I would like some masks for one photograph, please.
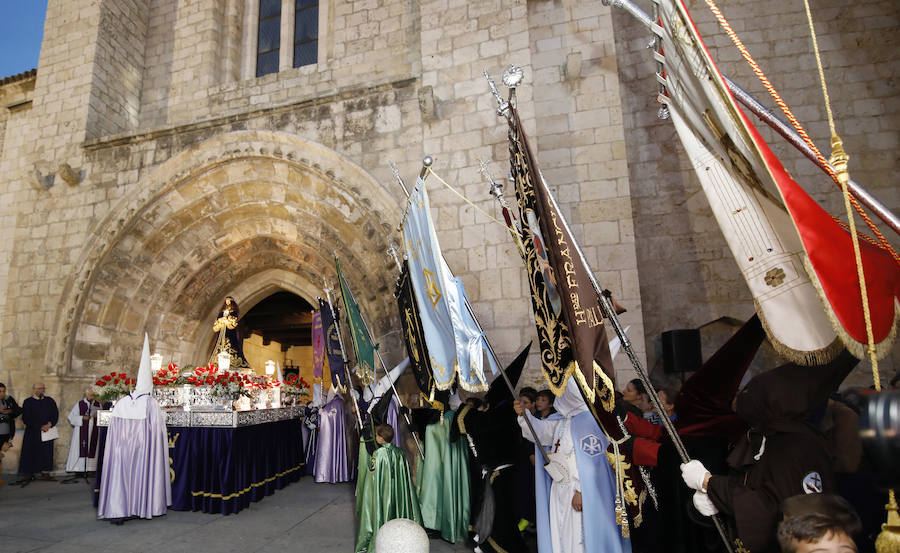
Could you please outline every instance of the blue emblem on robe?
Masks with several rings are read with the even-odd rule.
[[[605,452],[605,446],[596,434],[588,434],[581,439],[580,444],[581,450],[590,457],[594,457]]]
[[[806,474],[803,479],[802,486],[805,494],[822,493],[823,489],[822,476],[817,472],[813,471]]]

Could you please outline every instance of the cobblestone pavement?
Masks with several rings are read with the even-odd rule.
[[[134,520],[118,526],[96,520],[96,511],[92,506],[89,486],[82,482],[66,485],[55,482],[36,481],[23,488],[10,484],[17,476],[2,474],[7,484],[0,488],[0,552],[9,553],[38,551],[42,553],[128,553],[141,552],[192,553],[249,553],[266,551],[289,552],[352,552],[356,534],[353,506],[353,484],[316,484],[309,476],[281,490],[235,515],[226,516],[192,512],[169,511],[165,516],[150,520]],[[460,553],[467,550],[462,544],[452,545],[440,540],[431,540],[431,553]]]

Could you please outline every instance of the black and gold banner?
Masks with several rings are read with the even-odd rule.
[[[417,386],[426,397],[433,401],[436,395],[440,396],[440,401],[445,402],[450,391],[438,391],[433,374],[427,347],[415,297],[412,288],[412,282],[409,276],[408,262],[404,260],[395,293],[399,311],[405,345]]]
[[[541,352],[542,372],[555,395],[562,395],[570,376],[574,376],[583,397],[590,407],[595,419],[611,441],[620,441],[624,435],[614,413],[614,371],[598,299],[590,280],[589,271],[576,251],[575,243],[552,199],[534,158],[519,120],[517,112],[513,110],[509,140],[511,172],[515,180],[517,200],[521,217],[521,238]],[[610,461],[625,470],[623,499],[635,525],[640,524],[642,499],[646,495],[643,482],[636,467],[620,452],[620,459]],[[616,457],[612,449],[607,454]]]

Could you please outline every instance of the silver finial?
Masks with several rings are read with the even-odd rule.
[[[395,162],[393,161],[389,161],[389,166],[393,175],[398,181],[402,181],[399,170]]]
[[[497,115],[504,117],[509,117],[510,113],[510,103],[502,97],[499,92],[494,81],[485,68],[483,74],[487,81],[490,88],[491,92],[495,97],[498,103]]]
[[[426,155],[423,159],[423,165],[419,175],[419,179],[424,179],[433,163],[433,159],[431,155]]]
[[[403,180],[400,174],[399,170],[397,166],[393,161],[389,161],[389,165],[391,169],[393,175],[403,190],[407,197],[409,197],[409,193]]]
[[[511,65],[505,69],[502,75],[502,81],[505,86],[511,89],[515,89],[520,84],[524,78],[524,70],[519,66]]]
[[[490,184],[489,194],[499,201],[502,207],[509,207],[503,195],[503,185],[495,181],[489,171],[487,164],[483,159],[479,159],[480,168],[479,171],[489,180]]]
[[[661,120],[665,120],[669,119],[670,115],[668,108],[666,104],[661,104],[657,112],[657,117]]]
[[[493,181],[492,176],[491,176],[486,163],[483,158],[479,158],[479,172],[486,176],[492,183]]]
[[[399,271],[402,268],[397,252],[397,248],[394,243],[391,243],[389,248],[387,249],[387,253],[389,253],[395,262]]]

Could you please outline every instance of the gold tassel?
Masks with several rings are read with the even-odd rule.
[[[835,170],[839,181],[842,186],[849,183],[849,175],[848,168],[849,156],[844,150],[841,138],[836,134],[832,134],[831,141],[832,153],[829,162]]]
[[[887,512],[887,522],[882,525],[882,531],[878,536],[876,540],[876,553],[900,553],[900,516],[894,490],[890,488],[889,493],[889,501],[885,508]]]

